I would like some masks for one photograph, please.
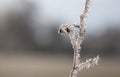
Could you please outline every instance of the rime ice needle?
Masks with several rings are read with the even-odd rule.
[[[81,50],[81,45],[84,39],[85,29],[84,30],[85,23],[85,19],[87,16],[88,11],[90,2],[90,0],[86,0],[85,5],[84,11],[83,12],[80,16],[80,25],[74,24],[62,24],[59,29],[58,32],[58,33],[63,34],[68,34],[69,37],[73,48],[74,50],[73,66],[73,68],[69,76],[70,77],[77,77],[78,70],[79,71],[81,71],[83,69],[87,68],[87,69],[94,65],[97,65],[99,60],[100,60],[98,55],[96,58],[86,60],[85,62],[81,62],[80,52]]]

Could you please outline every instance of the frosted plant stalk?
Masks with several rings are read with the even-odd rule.
[[[100,59],[99,60],[99,56],[95,57],[96,58],[86,60],[85,62],[81,62],[80,52],[81,50],[81,45],[84,39],[85,31],[85,27],[84,29],[85,24],[85,20],[87,16],[88,11],[90,3],[90,0],[86,0],[85,5],[84,11],[83,12],[80,16],[80,25],[74,24],[62,24],[59,29],[58,32],[59,33],[65,35],[63,34],[68,34],[69,37],[72,45],[72,47],[74,50],[73,66],[73,68],[69,76],[70,77],[77,77],[78,71],[81,71],[83,69],[87,68],[87,69],[94,65],[97,65]]]

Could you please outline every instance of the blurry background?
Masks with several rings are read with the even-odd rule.
[[[0,0],[0,77],[67,77],[72,67],[72,61],[73,51],[68,37],[58,35],[57,31],[60,25],[65,23],[67,24],[78,23],[79,25],[79,17],[82,12],[84,5],[85,0]],[[78,74],[82,77],[119,77],[120,75],[120,60],[119,62],[120,56],[120,20],[120,9],[119,11],[120,4],[119,6],[120,1],[118,0],[92,0],[85,28],[86,28],[86,34],[84,42],[82,45],[82,51],[81,53],[83,60],[87,58],[94,57],[98,54],[100,55],[101,59],[100,65],[96,66],[95,67],[88,70],[84,70]]]

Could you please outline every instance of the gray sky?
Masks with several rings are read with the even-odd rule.
[[[43,21],[46,22],[51,18],[54,19],[56,19],[64,21],[66,23],[79,23],[79,15],[82,13],[83,7],[85,0],[28,0],[31,1],[35,1],[37,6],[39,7],[37,8],[42,7]],[[115,23],[119,23],[120,17],[120,8],[119,10],[120,4],[120,0],[90,0],[92,1],[91,4],[87,20],[87,23],[86,28],[88,32],[90,32],[101,31],[105,29],[105,25],[104,24],[111,22]],[[0,8],[9,8],[10,4],[12,4],[12,6],[14,5],[11,3],[15,3],[13,4],[16,5],[15,2],[19,0],[0,0],[0,6],[1,6]],[[6,6],[8,7],[5,7]]]
[[[88,16],[87,23],[86,27],[89,32],[99,31],[103,30],[105,26],[104,24],[111,22],[115,23],[119,23],[120,17],[120,8],[119,10],[120,4],[120,0],[90,0],[92,1],[91,4]],[[82,12],[83,8],[83,3],[84,5],[85,0],[42,0],[44,8],[44,13],[46,17],[44,18],[51,17],[58,18],[66,21],[64,22],[66,23],[79,23],[79,16]]]

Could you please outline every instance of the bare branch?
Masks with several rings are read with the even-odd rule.
[[[92,66],[95,65],[97,65],[99,60],[100,60],[98,55],[97,57],[93,59],[89,59],[84,62],[81,62],[80,52],[81,50],[81,45],[84,39],[85,29],[84,28],[85,24],[85,20],[87,16],[88,11],[90,3],[90,0],[86,0],[85,5],[84,11],[83,12],[80,16],[80,25],[74,24],[62,24],[59,29],[58,33],[63,34],[68,34],[69,37],[73,48],[74,50],[73,66],[73,68],[69,76],[70,77],[77,77],[78,70],[79,71],[81,71],[83,69],[87,68],[87,69]]]
[[[87,69],[86,68],[88,69],[93,66],[96,65],[98,65],[98,61],[100,60],[99,56],[96,57],[92,59],[89,59],[84,62],[79,64],[79,65],[76,66],[78,67],[77,70],[79,71],[83,69]]]

